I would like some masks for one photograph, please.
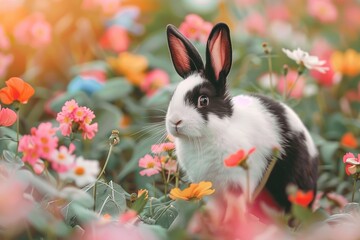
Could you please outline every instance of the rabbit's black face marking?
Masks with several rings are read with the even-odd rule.
[[[209,114],[211,113],[217,116],[221,119],[225,117],[231,117],[233,112],[233,107],[231,102],[231,98],[229,97],[227,93],[222,91],[220,92],[216,89],[212,83],[208,82],[204,82],[186,93],[184,99],[186,104],[196,108],[196,109],[202,116],[205,121],[208,121]],[[208,98],[208,105],[199,107],[199,96],[203,96]]]

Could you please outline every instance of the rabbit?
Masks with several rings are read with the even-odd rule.
[[[274,100],[268,97],[256,94],[231,96],[227,89],[227,79],[232,63],[232,48],[229,27],[224,23],[218,23],[213,27],[207,41],[205,66],[199,53],[189,40],[185,37],[172,25],[167,25],[167,37],[170,54],[175,70],[183,79],[177,86],[170,100],[165,119],[166,131],[173,136],[179,164],[191,182],[211,181],[216,192],[220,193],[229,188],[247,190],[252,194],[261,181],[272,158],[274,147],[279,150],[278,159],[266,183],[265,188],[279,207],[288,211],[291,205],[288,199],[286,188],[290,183],[297,185],[299,189],[316,191],[318,153],[315,145],[307,129],[294,111],[283,103]],[[249,183],[247,186],[245,169],[239,167],[226,167],[223,160],[240,149],[248,150],[254,147],[256,151],[247,158]]]

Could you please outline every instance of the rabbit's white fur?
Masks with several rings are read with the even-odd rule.
[[[234,112],[230,117],[226,117],[220,118],[216,115],[210,113],[206,123],[200,114],[195,108],[185,104],[185,94],[196,86],[206,81],[198,73],[190,76],[179,83],[170,103],[166,118],[166,125],[168,132],[175,136],[176,152],[180,165],[185,171],[191,182],[208,181],[213,182],[214,188],[219,191],[229,186],[239,187],[244,190],[246,189],[246,177],[245,170],[241,168],[232,168],[224,166],[224,159],[240,149],[248,150],[255,146],[256,150],[248,159],[250,183],[250,194],[254,191],[262,178],[266,167],[268,163],[266,157],[271,155],[272,151],[276,146],[282,153],[285,142],[281,142],[280,129],[279,124],[260,101],[260,100],[253,96],[241,95],[237,96],[232,99]],[[316,149],[309,134],[303,124],[295,113],[288,107],[284,105],[286,112],[286,117],[289,125],[292,130],[301,131],[305,133],[306,144],[311,156],[316,156]],[[178,133],[175,129],[175,122],[182,121],[178,126]]]

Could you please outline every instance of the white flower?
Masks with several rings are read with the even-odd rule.
[[[59,173],[60,178],[63,179],[69,179],[74,180],[76,185],[80,187],[82,187],[88,184],[95,182],[98,175],[100,171],[99,162],[95,160],[86,160],[85,161],[83,157],[78,157],[75,162],[75,165],[71,169],[64,173]]]
[[[300,65],[304,65],[307,69],[313,69],[318,71],[322,73],[324,73],[330,69],[327,67],[321,66],[327,63],[323,60],[319,60],[317,56],[313,56],[309,55],[309,53],[303,51],[299,48],[295,50],[291,51],[283,48],[282,51],[290,58],[297,62],[296,63]]]

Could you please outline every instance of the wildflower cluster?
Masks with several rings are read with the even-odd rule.
[[[96,123],[91,124],[93,119],[95,118],[93,111],[86,107],[82,107],[78,106],[78,104],[75,100],[71,100],[66,102],[62,108],[62,111],[57,114],[56,120],[60,123],[60,127],[61,133],[65,136],[69,136],[73,133],[81,132],[84,139],[92,139],[95,135],[98,130],[98,124]]]

